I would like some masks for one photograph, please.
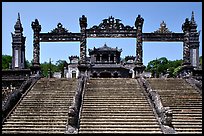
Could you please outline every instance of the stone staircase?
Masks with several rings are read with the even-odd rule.
[[[161,97],[162,102],[165,107],[171,107],[169,108],[173,110],[173,118],[172,123],[175,129],[176,133],[184,133],[191,134],[202,133],[202,96],[192,87],[183,79],[175,78],[160,79],[156,78],[151,78],[153,79],[147,79],[151,86],[153,90],[157,90],[157,91]]]
[[[80,124],[79,133],[162,133],[158,122],[151,107],[148,102],[145,96],[136,79],[120,78],[93,78],[88,80],[85,92],[82,106],[82,110],[80,116]]]
[[[77,79],[57,79],[53,78],[49,79],[45,78],[41,78],[36,84],[28,93],[23,99],[10,116],[4,123],[2,127],[2,134],[9,133],[13,133],[17,134],[20,133],[50,133],[48,134],[55,133],[65,133],[66,126],[68,117],[68,109],[71,104],[77,85]]]

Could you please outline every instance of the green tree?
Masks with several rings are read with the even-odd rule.
[[[9,69],[9,65],[13,64],[12,63],[12,57],[9,55],[2,55],[2,69]]]
[[[170,77],[177,76],[174,74],[178,74],[177,73],[180,68],[176,68],[180,66],[181,66],[182,62],[182,60],[179,60],[171,61],[164,57],[161,57],[161,58],[150,61],[147,66],[145,70],[146,71],[148,71],[152,73],[152,76],[157,77],[159,77],[160,74],[164,74],[163,75],[167,73],[168,70],[168,72]]]
[[[199,57],[199,62],[202,67],[202,56]]]
[[[51,63],[45,62],[43,63],[41,63],[40,68],[41,66],[41,71],[43,75],[43,76],[48,77],[49,72],[51,72],[52,75],[56,70],[57,69],[55,65]]]
[[[64,69],[64,68],[67,62],[64,60],[58,60],[55,65],[56,65],[56,70],[57,72],[61,72],[61,73],[63,77]]]
[[[28,69],[32,66],[32,62],[31,64],[27,59],[25,63],[25,68],[29,68]]]

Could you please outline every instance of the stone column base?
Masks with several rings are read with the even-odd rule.
[[[34,65],[30,67],[31,73],[32,75],[37,74],[41,74],[41,70],[40,65]]]
[[[145,66],[143,65],[135,65],[135,68],[133,69],[135,73],[135,77],[139,77],[140,75],[141,74],[142,74],[145,68]]]
[[[183,65],[179,71],[179,77],[186,78],[193,76],[192,75],[193,69],[194,67],[190,65]]]
[[[87,76],[89,68],[89,65],[87,64],[80,64],[78,65],[79,73],[80,71],[79,77],[83,76]]]

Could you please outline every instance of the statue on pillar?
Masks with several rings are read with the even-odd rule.
[[[184,33],[184,38],[183,53],[183,65],[190,65],[190,22],[188,18],[186,18],[185,21],[186,22],[182,25],[182,29]]]
[[[81,15],[83,16],[79,18],[81,30],[83,28],[85,28],[87,27],[87,17],[86,19],[85,15]]]

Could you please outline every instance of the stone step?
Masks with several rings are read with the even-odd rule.
[[[93,105],[97,106],[101,106],[99,105],[104,106],[102,105],[106,106],[113,105],[117,106],[120,105],[118,106],[122,105],[124,106],[128,106],[135,105],[133,106],[138,105],[148,105],[150,104],[146,101],[141,101],[143,102],[139,101],[112,101],[106,102],[108,101],[101,101],[103,100],[99,101],[89,101],[87,100],[83,102],[83,106],[95,106]]]
[[[101,122],[106,121],[108,122],[109,121],[113,122],[111,121],[124,122],[137,122],[135,121],[148,122],[146,123],[153,121],[157,122],[157,120],[155,119],[149,119],[145,118],[147,119],[139,118],[125,119],[126,120],[122,119],[118,119],[120,118],[114,119],[113,118],[107,119],[101,119],[103,118],[99,119],[99,118],[94,119],[90,118],[92,119],[86,119],[82,118],[81,117],[80,122],[85,122],[98,121],[98,122],[103,121]]]
[[[15,112],[15,116],[52,116],[63,115],[67,115],[68,113],[68,111],[63,113],[59,111],[60,112],[53,112],[55,113],[49,112],[51,113],[45,112],[39,112],[29,113],[27,112],[28,113],[24,112]]]
[[[37,109],[39,110],[34,109],[27,107],[29,108],[22,109],[24,110],[18,109],[13,112],[14,113],[15,112],[19,113],[17,112],[43,112],[47,113],[52,112],[53,113],[58,112],[62,112],[63,113],[68,111],[68,107],[67,109],[59,109],[61,108],[55,109],[57,108],[51,109],[45,109],[47,110],[43,109]]]
[[[136,130],[116,130],[118,131],[112,130],[81,130],[80,129],[79,134],[84,134],[82,133],[89,134],[97,133],[102,134],[100,133],[109,134],[110,133],[111,134],[115,133],[120,134],[162,134],[162,132],[160,131],[148,130],[144,131]]]
[[[19,128],[20,129],[25,127],[28,128],[66,128],[66,125],[64,124],[60,125],[62,124],[54,125],[49,125],[51,124],[47,125],[43,124],[44,125],[40,124],[35,125],[31,124],[33,125],[27,124],[20,124],[22,125],[16,124],[18,125],[14,124],[7,124],[2,126],[4,127],[2,128],[7,129],[8,127],[11,128]]]
[[[97,121],[85,122],[80,122],[80,125],[109,125],[114,124],[112,125],[116,124],[121,125],[119,124],[123,125],[125,124],[126,125],[147,125],[147,123],[145,122],[128,122],[124,120],[123,122],[121,121],[122,122],[114,121],[108,121],[104,120],[106,121],[99,121],[101,122]],[[152,125],[159,124],[157,122],[148,122],[148,125]]]
[[[5,122],[6,125],[10,124],[11,125],[18,125],[16,124],[21,125],[27,124],[34,125],[65,125],[67,122],[60,121],[56,122],[41,122],[43,121],[39,122],[40,121],[36,122],[30,121],[31,122],[25,121],[9,121]]]
[[[202,106],[198,105],[199,106],[170,106],[170,108],[175,109],[202,109]]]
[[[63,131],[65,131],[65,128],[59,128],[55,127],[51,128],[44,128],[40,127],[42,128],[36,128],[38,127],[34,128],[22,127],[12,128],[14,127],[4,128],[3,126],[2,131],[8,130],[15,131],[25,131],[23,130],[32,131],[45,131],[56,130],[60,131],[58,130]]]
[[[64,118],[38,118],[37,120],[34,118],[26,118],[22,117],[16,118],[10,117],[12,118],[7,119],[7,121],[17,122],[21,121],[26,122],[63,122],[61,121],[67,122],[67,118],[62,117]],[[20,119],[22,120],[19,120]]]
[[[198,117],[199,116],[192,117],[194,116],[189,117],[189,116],[184,117],[186,116],[174,116],[173,119],[202,119],[202,116]]]
[[[82,111],[83,114],[80,116],[153,116],[153,111],[145,111],[139,112],[141,111],[131,112],[93,112],[87,111],[89,112],[85,111]]]
[[[114,96],[116,97],[111,96],[107,97],[108,96],[100,96],[102,97],[96,96],[98,97],[91,96],[87,97],[86,94],[83,100],[85,101],[88,100],[94,100],[98,101],[96,100],[101,101],[131,101],[129,102],[134,101],[136,101],[147,102],[147,101],[143,95],[143,97],[135,98],[134,96],[132,97],[128,97],[130,98],[126,97]]]
[[[13,113],[18,114],[31,114],[40,113],[45,114],[43,113],[51,114],[55,114],[60,113],[61,114],[65,114],[69,111],[67,110],[38,110],[40,111],[32,110],[17,110],[12,113],[15,114]]]
[[[71,97],[61,98],[62,99],[58,98],[54,98],[50,99],[44,98],[46,99],[41,99],[29,98],[31,99],[27,98],[23,99],[22,102],[48,102],[57,101],[55,102],[60,101],[69,101],[73,99],[73,97],[69,96]]]
[[[119,113],[123,114],[127,114],[127,115],[131,113],[144,114],[145,113],[146,114],[150,113],[148,114],[153,114],[153,111],[149,109],[144,110],[146,109],[142,110],[143,111],[134,110],[120,110],[110,111],[106,112],[108,111],[97,110],[93,111],[94,110],[87,110],[89,111],[85,110],[82,110],[82,114],[85,114],[83,113],[88,114],[105,114],[103,113],[108,114],[115,114]]]
[[[183,131],[185,132],[179,131],[177,131],[177,134],[202,134],[202,131],[198,132],[200,131],[191,131],[193,132],[189,131],[187,132]]]
[[[123,125],[119,124],[119,126],[116,122],[116,124],[106,125],[99,125],[95,124],[91,125],[86,125],[88,124],[84,125],[80,124],[80,128],[91,128],[89,129],[97,128],[101,128],[99,129],[104,128],[104,129],[111,128],[117,128],[115,129],[120,128],[136,128],[134,129],[138,128],[142,128],[140,129],[147,128],[157,128],[160,126],[158,124],[152,125],[154,124],[148,125]]]
[[[202,128],[202,124],[198,125],[191,125],[183,124],[177,125],[174,124],[172,125],[176,128]]]
[[[108,109],[113,108],[123,108],[134,109],[137,108],[135,109],[144,108],[150,108],[149,105],[145,104],[141,104],[127,105],[113,105],[115,104],[105,105],[107,104],[102,105],[98,104],[99,105],[95,105],[95,103],[91,105],[83,104],[83,108],[96,109],[96,108],[100,109],[98,108],[104,109],[104,108]]]
[[[54,109],[59,108],[57,109],[61,108],[66,109],[70,107],[67,105],[56,106],[54,107],[51,105],[34,105],[30,106],[32,105],[26,105],[28,106],[25,105],[21,106],[23,105],[19,105],[17,108],[17,109],[21,109],[22,110],[27,107],[27,108],[31,108],[29,109],[34,108],[36,108],[34,109],[41,108],[39,110],[47,109],[51,109],[54,108],[52,109],[56,108]]]
[[[31,119],[32,117],[32,119],[37,118],[35,119],[40,118],[48,118],[46,119],[55,118],[59,118],[57,119],[62,118],[66,118],[69,116],[67,115],[49,115],[43,114],[45,115],[41,114],[35,115],[36,114],[33,114],[29,115],[23,115],[25,116],[21,115],[21,116],[16,115],[12,115],[11,119],[15,119],[13,118],[18,119],[23,119],[24,118],[29,119],[27,118]]]
[[[59,131],[51,130],[47,131],[43,130],[38,131],[34,130],[36,131],[32,130],[27,130],[23,131],[22,129],[21,131],[15,130],[10,130],[8,131],[2,131],[3,134],[63,134],[66,132],[64,131]]]
[[[71,104],[67,103],[35,103],[31,104],[19,104],[19,107],[24,107],[35,106],[46,107],[44,106],[48,107],[53,106],[51,107],[56,106],[54,107],[58,106],[56,107],[60,106],[58,107],[64,106],[68,106]]]
[[[81,116],[81,118],[86,119],[100,119],[98,118],[103,119],[129,119],[140,118],[151,119],[155,119],[155,117],[153,116],[144,115],[142,116],[143,115],[138,116],[140,115],[136,116],[103,116],[100,115],[96,116]]]
[[[26,98],[21,101],[24,102],[47,102],[58,101],[62,101],[60,102],[65,101],[69,101],[73,99],[73,96],[68,97],[64,97],[60,99],[60,96],[59,98],[49,97],[45,96],[47,97],[40,98],[38,97]]]
[[[56,95],[69,95],[71,93],[65,92],[41,92],[37,93],[38,92],[27,95],[29,96],[33,96],[33,97],[37,95],[45,95],[49,96]]]
[[[176,133],[178,131],[184,131],[182,132],[187,131],[202,131],[202,128],[175,128]]]
[[[86,104],[88,103],[83,104],[83,106],[81,107],[86,108],[137,108],[137,105],[139,107],[143,107],[150,108],[149,105],[140,103],[134,103],[130,104],[126,103],[122,104],[124,103],[118,103],[120,104],[116,103],[118,104],[112,103],[107,103],[103,104],[105,103],[102,104],[93,102],[92,104]]]
[[[202,120],[197,120],[193,119],[189,120],[191,119],[173,119],[172,123],[183,122],[202,122]]]
[[[164,103],[164,105],[168,105],[172,107],[202,107],[202,104],[199,103],[195,104],[197,103],[191,104],[186,104],[178,103],[180,104],[175,103],[171,104],[173,103]]]
[[[129,95],[133,94],[138,96],[141,95],[142,97],[143,94],[139,92],[135,91],[125,91],[121,92],[117,90],[115,91],[105,91],[98,90],[94,91],[85,91],[85,94],[94,95],[94,94],[97,95],[101,94],[105,95],[110,94],[119,95],[120,94]]]
[[[201,125],[203,123],[199,121],[200,122],[173,122],[175,121],[171,122],[175,125]]]
[[[81,110],[86,111],[103,111],[110,112],[119,111],[124,112],[122,111],[126,112],[124,111],[128,112],[135,111],[142,111],[140,110],[147,111],[153,111],[148,107],[136,107],[133,109],[132,107],[131,109],[127,108],[127,109],[122,107],[120,108],[92,108],[88,107],[90,108],[84,108]]]
[[[103,128],[97,127],[99,128],[80,128],[79,132],[80,131],[103,131],[101,132],[108,131],[112,131],[112,133],[117,133],[117,131],[136,131],[134,132],[139,131],[141,132],[142,131],[145,133],[152,133],[147,131],[157,132],[155,131],[160,131],[162,130],[158,127],[154,128],[138,128],[140,127],[136,128]]]
[[[40,102],[28,102],[30,101],[24,102],[22,101],[19,105],[23,106],[26,105],[68,105],[72,102],[70,101],[61,101],[55,102],[57,101],[53,101],[47,102],[49,101],[42,102],[38,101]]]

